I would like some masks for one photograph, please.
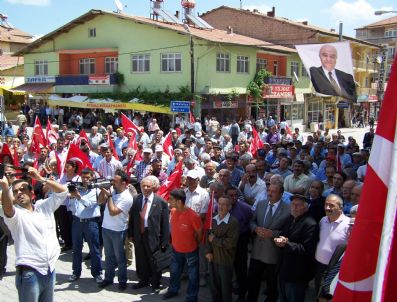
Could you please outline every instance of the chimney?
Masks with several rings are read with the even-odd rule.
[[[178,20],[179,18],[180,12],[177,10],[175,14],[175,16]]]
[[[335,29],[331,28],[330,31],[332,32],[336,32]]]
[[[228,26],[227,29],[227,33],[231,35],[233,34],[233,28],[230,26]]]
[[[253,9],[253,13],[259,13],[258,9]]]
[[[267,14],[268,17],[275,17],[275,8],[273,5],[272,10],[273,11],[268,11]]]
[[[307,21],[303,21],[302,24],[304,25],[308,25],[308,21],[306,20]]]

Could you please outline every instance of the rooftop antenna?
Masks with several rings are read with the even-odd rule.
[[[116,13],[122,13],[125,7],[127,7],[127,6],[122,4],[120,0],[114,0],[114,2],[116,6],[117,10]]]

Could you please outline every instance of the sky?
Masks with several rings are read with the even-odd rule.
[[[354,29],[395,15],[391,13],[380,16],[374,16],[374,10],[397,10],[396,0],[307,0],[303,1],[293,0],[241,0],[243,8],[252,10],[257,9],[261,12],[265,13],[275,6],[276,16],[298,21],[307,21],[311,24],[328,29],[332,28],[338,30],[340,21],[343,21],[343,35],[355,36]],[[0,13],[8,15],[8,22],[17,28],[36,36],[42,36],[52,31],[92,9],[99,9],[109,11],[116,11],[114,0],[0,0]],[[150,13],[150,0],[119,0],[126,6],[123,13],[148,17]],[[240,7],[240,0],[196,0],[196,13],[202,13],[222,5],[238,8]],[[164,9],[173,13],[177,10],[181,11],[180,0],[164,0]]]

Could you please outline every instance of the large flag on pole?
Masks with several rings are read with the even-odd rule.
[[[123,128],[125,132],[126,133],[127,133],[131,132],[135,134],[135,135],[139,133],[139,129],[137,125],[135,125],[123,112],[121,115],[121,121]]]
[[[166,136],[163,143],[163,148],[165,153],[171,158],[173,158],[174,154],[174,152],[172,144],[172,135],[171,130]]]
[[[45,138],[41,123],[40,122],[39,118],[36,115],[36,118],[33,130],[32,138],[31,149],[33,153],[40,153],[40,149],[45,146],[47,146],[46,138]]]
[[[56,143],[59,138],[59,136],[58,134],[53,128],[49,118],[47,119],[46,134],[46,138],[49,145]]]
[[[333,301],[338,302],[365,302],[369,301],[379,302],[397,301],[397,240],[396,236],[397,232],[396,214],[397,208],[397,133],[396,129],[397,111],[397,65],[395,60],[383,102],[366,175],[355,224],[343,260]]]
[[[249,150],[251,153],[253,157],[255,157],[257,153],[258,149],[259,149],[263,148],[263,144],[264,145],[257,132],[255,128],[256,127],[252,127],[253,132],[252,133],[252,140],[250,145]]]

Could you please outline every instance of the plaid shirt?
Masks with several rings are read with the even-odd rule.
[[[141,182],[143,178],[147,176],[151,167],[151,163],[146,163],[142,160],[136,167],[136,175],[138,183],[140,183]]]

